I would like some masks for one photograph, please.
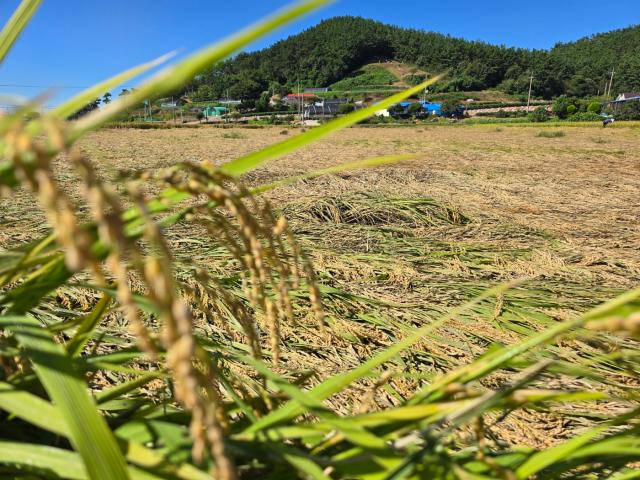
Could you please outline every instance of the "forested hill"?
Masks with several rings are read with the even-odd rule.
[[[518,49],[455,38],[437,33],[401,28],[357,17],[336,17],[257,52],[241,54],[198,77],[189,89],[197,100],[215,99],[227,95],[241,99],[258,97],[264,90],[275,91],[295,88],[299,84],[304,87],[327,86],[348,76],[367,63],[391,60],[410,64],[430,73],[450,70],[449,79],[436,87],[441,91],[467,91],[497,88],[512,94],[525,94],[529,85],[529,71],[534,73],[533,91],[536,96],[548,98],[565,93],[577,96],[594,95],[603,90],[608,73],[614,66],[617,70],[616,90],[640,90],[640,26],[599,35],[568,44],[559,44],[550,51]]]
[[[581,75],[585,78],[597,79],[608,75],[614,67],[616,71],[616,83],[619,91],[640,91],[640,26],[632,27],[592,36],[568,44],[557,44],[550,54],[569,67],[571,73]]]

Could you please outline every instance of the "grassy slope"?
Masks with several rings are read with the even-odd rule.
[[[369,64],[354,72],[348,77],[331,85],[332,91],[366,91],[370,89],[377,89],[386,88],[393,85],[398,82],[399,78],[393,73],[388,70],[381,65],[375,64]]]
[[[387,96],[390,91],[403,89],[411,87],[406,80],[409,75],[428,75],[429,73],[413,65],[395,61],[367,64],[342,80],[331,85],[331,92],[322,96],[345,95],[367,95],[375,98]],[[516,97],[497,90],[486,90],[484,91],[440,93],[429,96],[431,101],[440,101],[451,98],[461,101],[472,99],[479,102],[509,102],[518,101]]]

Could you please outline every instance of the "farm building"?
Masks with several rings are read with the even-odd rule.
[[[330,91],[330,87],[323,87],[321,88],[315,87],[313,88],[306,88],[304,91],[304,93],[318,94],[321,93],[327,93]]]
[[[242,104],[242,101],[240,100],[226,99],[221,99],[217,101],[222,105],[233,106],[238,106]]]
[[[313,103],[305,106],[304,115],[305,118],[313,118],[333,116],[337,116],[340,112],[341,105],[349,103],[347,99],[329,99]]]
[[[628,102],[640,102],[640,93],[630,92],[632,93],[621,93],[614,101],[606,102],[603,105],[606,107],[616,110],[619,106],[624,104]]]
[[[635,100],[640,99],[640,92],[633,92],[629,93],[621,93],[616,99],[617,102],[622,101]]]
[[[310,93],[303,93],[297,94],[293,93],[288,95],[283,99],[283,103],[290,106],[294,106],[302,104],[308,104],[318,99],[317,95]]]
[[[212,106],[208,106],[203,109],[202,112],[205,117],[220,117],[228,113],[229,113],[229,109],[226,107],[217,106],[213,107]]]

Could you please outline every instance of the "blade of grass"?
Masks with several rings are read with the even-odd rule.
[[[611,479],[608,480],[635,480],[640,479],[640,469],[625,469],[625,470],[609,478]]]
[[[97,480],[130,479],[124,458],[112,433],[103,417],[99,413],[87,390],[87,385],[77,373],[64,347],[56,343],[50,333],[41,326],[37,320],[31,317],[6,316],[0,318],[0,326],[13,333],[21,345],[28,351],[30,359],[36,367],[36,373],[50,397],[57,407],[68,428],[72,445],[81,456],[91,478]]]
[[[451,319],[466,311],[487,298],[503,293],[512,287],[514,283],[500,285],[486,291],[479,296],[452,310],[433,323],[420,328],[414,332],[351,371],[332,377],[311,390],[308,394],[317,400],[323,400],[340,391],[350,384],[368,375],[370,371],[387,362]],[[243,433],[251,434],[267,428],[280,422],[299,415],[304,410],[298,401],[292,400],[248,427]]]
[[[2,63],[15,42],[26,26],[40,5],[41,0],[23,0],[12,16],[6,24],[0,34],[0,63]]]
[[[70,436],[69,430],[56,407],[49,402],[28,392],[19,390],[7,383],[0,382],[0,408],[8,413],[24,420],[42,429],[67,438]],[[187,463],[173,466],[161,454],[117,434],[118,442],[125,452],[128,460],[135,465],[154,471],[158,468],[161,474],[169,474],[182,480],[206,480],[210,478],[208,474]],[[111,391],[105,391],[105,398]]]
[[[102,299],[97,303],[93,309],[82,321],[77,331],[72,339],[65,345],[70,356],[74,357],[78,356],[91,338],[93,332],[105,314],[112,298],[108,295],[104,295]]]
[[[339,417],[321,402],[296,386],[291,384],[274,373],[262,362],[251,357],[246,356],[242,357],[243,361],[251,366],[262,375],[269,380],[281,391],[297,401],[303,406],[308,413],[312,413],[316,415],[325,423],[330,425],[341,433],[354,444],[373,449],[384,449],[386,444],[383,440],[372,434],[362,427],[349,419]]]
[[[135,379],[117,385],[111,388],[102,391],[96,395],[96,403],[101,404],[107,402],[113,399],[118,398],[158,378],[161,378],[163,374],[159,372],[149,372]]]
[[[518,356],[539,346],[552,341],[561,335],[583,326],[587,321],[599,318],[613,313],[617,309],[621,308],[640,297],[640,288],[623,294],[593,309],[574,320],[561,323],[510,347],[502,348],[476,361],[469,365],[444,376],[438,381],[433,383],[417,394],[410,400],[409,404],[417,404],[436,392],[441,392],[444,387],[454,382],[466,383],[482,377],[499,368]]]
[[[635,417],[640,413],[640,407],[620,416],[600,426],[590,429],[586,432],[563,443],[555,447],[536,453],[517,469],[515,473],[518,479],[527,479],[544,469],[569,456],[583,446],[588,444],[613,426],[624,424],[626,421]]]
[[[322,469],[312,460],[308,458],[300,452],[292,448],[285,448],[278,446],[274,448],[280,452],[284,459],[309,478],[316,480],[331,480],[331,477],[327,476]]]
[[[175,51],[162,56],[157,59],[132,68],[85,90],[57,107],[50,113],[62,119],[65,119],[99,96],[123,83],[171,59],[175,55]]]
[[[21,473],[28,472],[38,473],[45,476],[38,476],[37,478],[84,480],[92,480],[96,478],[88,474],[80,456],[74,452],[54,447],[15,442],[0,441],[0,464],[5,464],[16,467]],[[160,476],[131,466],[129,473],[132,480],[166,480],[166,476]],[[20,476],[10,478],[33,478]]]
[[[76,480],[89,480],[90,478],[80,456],[74,452],[57,448],[32,444],[4,441],[0,441],[0,464],[4,464],[14,466],[23,471],[35,473],[48,472],[44,478],[61,478]]]
[[[28,422],[33,425],[56,434],[66,436],[68,431],[65,423],[51,403],[28,392],[19,390],[7,383],[0,382],[0,409],[18,417]]]

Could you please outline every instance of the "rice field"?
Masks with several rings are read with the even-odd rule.
[[[167,67],[113,102],[74,121],[65,120],[98,95],[165,61],[166,57],[131,69],[82,92],[41,115],[36,101],[0,118],[0,477],[14,480],[206,480],[280,479],[349,480],[473,480],[638,479],[640,290],[638,286],[638,125],[629,122],[604,130],[578,124],[545,127],[479,124],[348,130],[375,112],[424,91],[442,75],[310,130],[211,128],[128,130],[105,128],[131,108],[168,93],[261,35],[324,4],[327,0],[303,0],[243,31]],[[0,34],[0,63],[38,8],[40,0],[23,0]]]
[[[569,320],[640,283],[640,131],[634,128],[565,128],[562,135],[540,136],[540,128],[529,126],[419,127],[405,128],[351,128],[246,175],[247,185],[264,184],[312,170],[369,157],[405,153],[416,158],[395,165],[331,175],[279,188],[265,194],[274,209],[286,217],[297,240],[313,261],[326,315],[326,332],[318,331],[302,298],[292,304],[299,322],[280,324],[282,342],[278,372],[310,387],[359,365],[461,304],[504,282],[518,281],[515,287],[450,319],[373,377],[366,377],[327,401],[331,409],[342,415],[359,415],[391,409],[407,400],[426,382],[469,364],[497,345],[516,345],[532,335]],[[607,399],[491,413],[483,419],[487,435],[495,445],[548,449],[633,406],[631,391],[639,387],[637,364],[628,363],[638,352],[635,340],[610,335],[605,348],[600,341],[568,338],[550,348],[559,366],[534,382],[533,387],[607,393]],[[153,171],[183,162],[220,164],[283,139],[279,128],[225,130],[205,127],[194,129],[148,130],[105,129],[88,135],[78,145],[93,160],[100,176],[114,185],[142,170]],[[239,268],[200,225],[180,224],[168,232],[168,241],[176,256],[177,275],[187,278],[194,262],[230,283]],[[29,193],[19,189],[3,206],[0,215],[0,248],[8,248],[38,238],[49,228]],[[41,314],[62,319],[71,308],[88,311],[98,299],[93,292],[61,289]],[[55,175],[67,192],[82,205],[77,179],[65,156],[55,162]],[[213,342],[241,341],[241,336],[201,317],[198,329]],[[114,314],[102,328],[110,337],[132,341],[126,321]],[[479,388],[497,390],[513,381],[514,376],[503,369],[481,379]],[[92,388],[99,392],[117,385],[123,378],[112,374],[92,377]],[[156,399],[162,396],[163,382],[155,382],[138,394]],[[568,369],[594,367],[597,374],[569,376]],[[620,353],[615,361],[605,356],[613,351]],[[100,348],[109,351],[108,340]]]

